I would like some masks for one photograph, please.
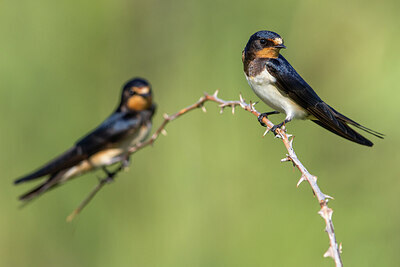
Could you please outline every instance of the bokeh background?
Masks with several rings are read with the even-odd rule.
[[[324,192],[336,198],[329,204],[334,210],[334,223],[338,241],[343,243],[343,260],[346,266],[400,266],[400,215],[398,205],[400,188],[399,89],[400,55],[398,51],[400,38],[399,1],[273,1],[259,0],[237,1],[162,1],[158,0],[136,1],[8,1],[0,1],[0,167],[2,175],[0,182],[0,266],[333,266],[333,260],[321,257],[329,245],[323,221],[317,213],[319,206],[306,182],[296,189],[300,174],[287,163],[279,163],[286,153],[282,143],[271,136],[261,138],[263,131],[254,116],[238,109],[234,117],[228,109],[221,116],[214,103],[207,103],[208,112],[194,111],[167,126],[168,136],[160,138],[155,145],[135,154],[129,171],[119,175],[116,182],[104,188],[76,220],[68,224],[65,219],[95,185],[101,172],[89,174],[45,195],[22,210],[16,198],[35,184],[12,186],[14,179],[34,169],[65,150],[77,139],[96,126],[116,107],[122,83],[134,76],[141,76],[151,80],[158,108],[154,121],[157,127],[161,122],[163,113],[171,113],[194,102],[206,91],[212,93],[218,88],[223,99],[237,99],[240,91],[248,101],[257,99],[248,86],[242,71],[241,52],[251,34],[258,30],[269,29],[281,33],[288,48],[282,53],[327,103],[355,120],[387,135],[384,141],[370,136],[375,143],[374,148],[366,148],[340,138],[309,122],[290,122],[289,132],[295,134],[295,150],[306,167],[319,178],[319,184]],[[256,107],[261,111],[271,110],[262,103]],[[283,118],[278,116],[271,119],[278,123]]]

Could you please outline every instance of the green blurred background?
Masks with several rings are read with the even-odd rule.
[[[301,174],[288,163],[279,163],[286,153],[282,143],[271,136],[261,138],[263,131],[254,116],[238,109],[234,117],[228,109],[221,116],[214,103],[207,104],[208,112],[195,111],[168,125],[168,137],[161,137],[155,145],[135,154],[130,170],[120,175],[116,182],[106,187],[73,223],[66,223],[65,218],[95,185],[101,172],[88,174],[46,195],[21,210],[16,197],[34,185],[12,186],[13,179],[29,172],[69,147],[74,141],[99,124],[114,108],[118,101],[121,85],[133,76],[143,76],[151,81],[158,106],[154,124],[159,126],[164,112],[171,113],[196,101],[203,93],[220,89],[220,98],[237,100],[240,91],[248,101],[257,99],[248,86],[242,71],[241,52],[251,34],[260,29],[274,30],[282,35],[288,48],[282,53],[327,103],[355,120],[387,135],[384,141],[370,136],[375,143],[374,148],[366,148],[340,138],[309,122],[290,122],[289,132],[295,134],[295,151],[310,172],[318,176],[321,189],[336,199],[329,204],[335,210],[333,218],[338,241],[343,243],[343,260],[346,266],[400,266],[400,216],[398,206],[400,184],[399,151],[399,89],[400,55],[398,51],[400,38],[399,1],[272,1],[260,0],[238,1],[156,1],[12,1],[2,0],[0,4],[0,124],[1,211],[0,226],[0,266],[333,266],[333,260],[321,257],[329,245],[323,221],[317,213],[319,206],[308,185],[295,186]],[[261,111],[271,110],[262,103],[256,107]],[[283,118],[278,116],[271,119],[278,123]]]

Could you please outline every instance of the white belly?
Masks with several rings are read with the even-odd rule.
[[[88,171],[113,164],[122,161],[130,148],[147,138],[148,134],[150,133],[151,127],[151,122],[146,127],[142,127],[135,133],[124,138],[125,139],[111,147],[112,148],[105,149],[93,155],[87,160],[85,160],[78,164],[68,169],[62,176],[60,181],[63,182],[73,177],[84,173]]]
[[[308,116],[308,112],[301,107],[288,97],[280,92],[275,85],[276,81],[275,77],[269,74],[265,68],[260,74],[254,77],[248,77],[246,74],[246,77],[250,86],[258,97],[264,102],[272,108],[278,111],[286,114],[286,119],[294,119],[292,118],[300,119],[304,119]]]
[[[99,167],[113,164],[117,162],[122,160],[129,150],[131,148],[140,142],[146,139],[151,129],[151,122],[147,125],[142,127],[136,132],[132,134],[127,136],[122,140],[114,145],[110,148],[99,152],[93,155],[89,158],[89,162],[95,167]]]
[[[151,130],[152,125],[153,124],[149,123],[145,126],[142,126],[136,133],[131,135],[127,137],[118,144],[118,147],[121,147],[126,152],[132,147],[141,142],[147,138]]]

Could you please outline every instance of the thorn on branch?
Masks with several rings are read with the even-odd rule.
[[[266,131],[264,132],[263,137],[270,131],[270,128],[267,127]]]
[[[161,132],[162,135],[167,136],[167,131],[164,129],[162,129]]]
[[[292,148],[293,146],[293,145],[294,137],[289,140],[289,144]],[[288,138],[289,138],[289,137],[288,136]]]
[[[323,256],[326,258],[326,257],[330,257],[334,259],[334,252],[332,247],[330,246],[328,250],[325,252]]]
[[[239,95],[240,102],[243,103],[246,101],[243,99],[241,92]]]
[[[259,102],[257,101],[253,103],[252,102],[251,107],[252,111],[255,111],[255,105]]]
[[[296,186],[299,187],[299,186],[302,182],[306,180],[306,177],[303,175],[302,175],[298,182]]]
[[[286,162],[291,161],[291,159],[287,153],[286,156],[286,157],[282,159],[281,158],[281,162]]]
[[[252,101],[249,101],[250,111],[253,112],[255,110],[253,105]]]
[[[165,113],[164,112],[163,117],[165,120],[169,120],[169,117],[167,113]]]
[[[204,105],[201,105],[201,108],[204,113],[208,112],[207,111]]]
[[[214,92],[213,97],[216,98],[217,98],[219,91],[218,89]]]

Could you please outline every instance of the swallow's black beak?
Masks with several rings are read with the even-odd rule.
[[[286,46],[284,44],[281,44],[274,46],[275,48],[286,49]]]
[[[140,95],[144,98],[148,98],[151,97],[151,93],[149,92],[150,93],[142,94]]]

